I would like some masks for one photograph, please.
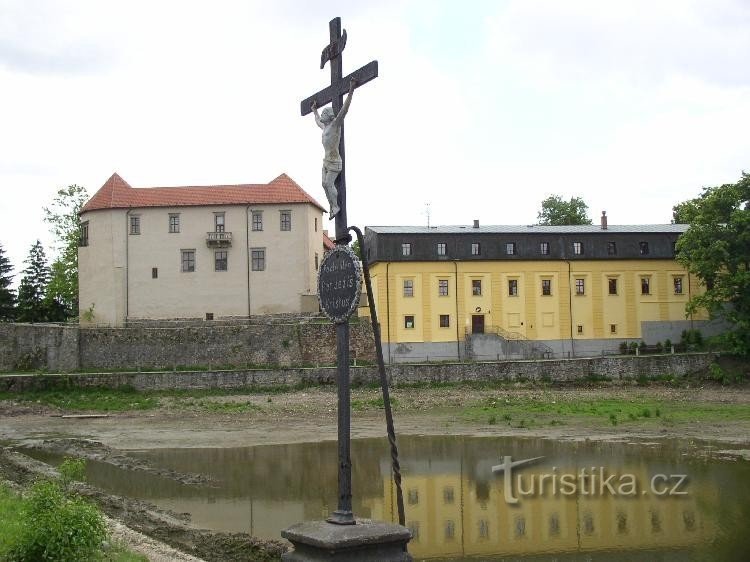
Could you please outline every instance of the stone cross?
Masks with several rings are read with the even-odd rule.
[[[355,519],[352,510],[350,440],[351,401],[350,396],[349,341],[350,332],[348,318],[343,322],[336,324],[338,400],[338,453],[339,459],[338,492],[338,509],[328,518],[328,522],[344,525],[354,525]],[[319,109],[330,102],[333,106],[333,114],[338,115],[342,108],[344,95],[377,77],[378,73],[378,62],[373,61],[346,76],[342,76],[342,53],[346,43],[346,32],[341,30],[341,20],[337,17],[329,22],[330,41],[321,54],[321,70],[330,60],[331,76],[331,85],[302,101],[300,107],[302,117],[313,111],[313,105]],[[345,158],[343,122],[340,129],[339,152],[342,162],[341,170],[335,180],[339,210],[335,215],[336,245],[347,244],[351,239],[348,229],[346,207]]]

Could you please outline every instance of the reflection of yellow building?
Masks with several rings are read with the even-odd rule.
[[[457,473],[404,475],[403,488],[407,525],[415,535],[409,545],[409,552],[416,558],[495,555],[529,555],[551,553],[591,552],[610,549],[624,550],[675,549],[690,547],[708,541],[714,534],[714,525],[704,518],[698,507],[698,501],[717,497],[717,491],[706,487],[695,481],[690,482],[689,495],[657,497],[650,493],[642,494],[644,488],[648,491],[651,475],[644,466],[618,468],[617,474],[632,473],[638,482],[637,496],[586,495],[568,496],[546,492],[543,496],[520,497],[517,506],[505,501],[502,475],[491,481],[485,494],[477,494],[479,487],[468,475]],[[396,521],[395,491],[391,482],[384,481],[384,499],[374,498],[365,501],[375,519]],[[520,473],[525,482],[533,475],[541,475],[546,470],[526,468],[514,475],[514,480]],[[558,472],[576,474],[576,467],[560,467]]]
[[[644,339],[650,345],[670,339],[677,343],[683,330],[696,327],[714,331],[719,327],[703,326],[704,316],[686,319],[685,305],[700,286],[674,258],[674,244],[687,225],[606,226],[606,221],[601,226],[549,227],[542,226],[430,227],[369,227],[366,232],[365,259],[370,264],[374,293],[386,355],[391,359],[447,359],[470,354],[477,358],[501,358],[515,355],[584,356],[616,351],[621,342]]]

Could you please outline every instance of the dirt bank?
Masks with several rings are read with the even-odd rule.
[[[658,438],[685,437],[731,443],[747,443],[750,439],[750,387],[680,387],[658,386],[644,387],[599,386],[573,389],[533,388],[470,389],[457,387],[396,389],[392,392],[397,434],[449,434],[537,436],[554,439],[582,439],[609,440],[636,437]],[[161,398],[158,408],[110,414],[107,418],[87,419],[61,419],[62,410],[42,405],[0,400],[0,441],[27,443],[53,438],[91,439],[113,449],[144,449],[174,447],[230,447],[328,440],[336,440],[336,392],[331,386],[279,394],[239,394],[193,398]],[[540,406],[555,405],[569,410],[576,404],[590,403],[619,401],[625,404],[659,404],[664,414],[660,417],[624,419],[614,427],[606,416],[570,413],[562,416],[554,411],[540,412]],[[377,389],[355,389],[352,394],[352,434],[354,438],[386,435],[383,412],[378,405],[380,394]],[[528,408],[527,424],[519,425],[515,420],[505,423],[502,419],[507,406],[508,411]],[[667,414],[672,408],[687,414],[671,420]],[[494,404],[491,414],[481,416],[481,405]],[[706,415],[687,416],[693,407],[697,410],[709,410]],[[502,423],[491,423],[492,414]]]

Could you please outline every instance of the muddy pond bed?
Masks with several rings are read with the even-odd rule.
[[[415,535],[408,548],[415,559],[456,560],[472,559],[493,560],[745,560],[750,552],[750,472],[749,452],[695,440],[614,441],[550,440],[537,438],[410,435],[399,437],[407,525]],[[128,450],[136,465],[153,467],[146,471],[90,459],[87,465],[88,482],[108,492],[153,503],[162,509],[189,515],[191,523],[203,529],[233,533],[246,533],[264,539],[278,539],[281,530],[299,521],[324,518],[336,508],[337,449],[334,441],[232,448],[199,448]],[[386,439],[368,438],[352,441],[354,512],[359,517],[396,521],[395,489],[390,478],[390,457]],[[23,452],[53,464],[61,461],[62,453],[31,449]],[[172,474],[203,475],[204,481],[179,481]]]

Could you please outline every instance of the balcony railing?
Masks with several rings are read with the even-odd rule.
[[[208,247],[227,247],[231,246],[232,240],[232,232],[208,232],[206,240]]]

